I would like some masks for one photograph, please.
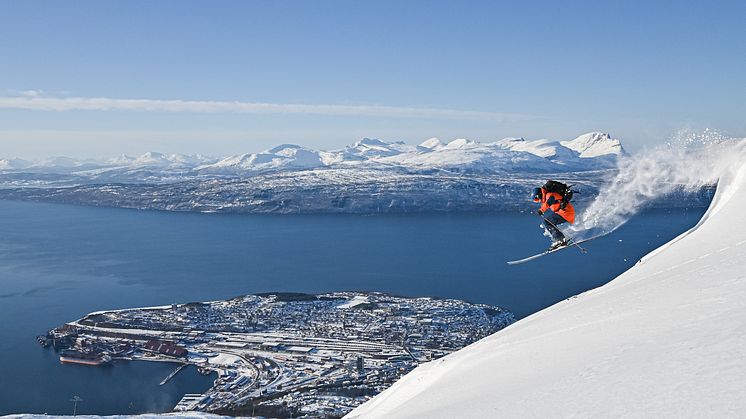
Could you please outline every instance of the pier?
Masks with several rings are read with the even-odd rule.
[[[172,372],[159,383],[159,387],[165,384],[177,374],[185,367],[189,364],[180,364],[179,366],[175,368]]]
[[[185,394],[182,398],[172,410],[174,412],[180,412],[192,410],[197,407],[199,403],[207,399],[208,396],[201,394]]]

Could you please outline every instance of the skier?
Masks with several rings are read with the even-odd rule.
[[[569,244],[564,235],[557,227],[560,224],[567,222],[573,225],[575,217],[575,210],[573,206],[570,202],[573,193],[568,186],[560,182],[548,180],[544,186],[533,189],[532,197],[534,202],[540,202],[542,207],[536,212],[544,218],[543,222],[546,229],[551,235],[553,242],[548,250],[553,250]]]

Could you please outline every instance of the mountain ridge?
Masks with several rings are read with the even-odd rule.
[[[379,139],[365,138],[340,149],[324,151],[293,144],[284,144],[259,152],[216,157],[198,155],[170,154],[151,151],[135,157],[125,155],[102,160],[56,157],[34,162],[17,159],[0,159],[0,172],[64,173],[85,176],[96,176],[106,172],[111,174],[149,170],[148,176],[153,177],[160,170],[167,174],[175,170],[182,176],[246,176],[275,171],[364,166],[373,167],[399,167],[411,170],[448,170],[482,172],[508,172],[517,170],[540,171],[582,171],[612,168],[616,159],[626,154],[619,141],[604,133],[592,132],[568,141],[509,139],[486,143],[461,138],[445,143],[434,137],[414,146],[400,141],[387,142]]]

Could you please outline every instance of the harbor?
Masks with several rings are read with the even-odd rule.
[[[212,387],[202,394],[190,393],[183,395],[173,408],[175,412],[197,410],[231,415],[254,414],[275,417],[339,417],[387,387],[420,363],[439,358],[502,328],[514,321],[512,314],[499,308],[453,300],[426,298],[401,298],[379,293],[337,293],[316,295],[289,293],[272,293],[238,297],[228,300],[111,311],[96,312],[52,330],[37,339],[42,346],[58,351],[62,363],[73,362],[93,368],[101,368],[114,362],[143,361],[176,363],[173,368],[158,384],[164,386],[190,364],[201,374],[217,374]]]

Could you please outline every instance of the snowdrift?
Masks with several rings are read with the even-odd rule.
[[[739,417],[746,413],[746,241],[746,226],[742,220],[746,203],[746,159],[741,146],[721,170],[717,193],[708,211],[697,226],[643,258],[636,266],[604,286],[561,302],[449,356],[420,366],[388,389],[349,414],[347,418],[417,418],[676,417]]]

